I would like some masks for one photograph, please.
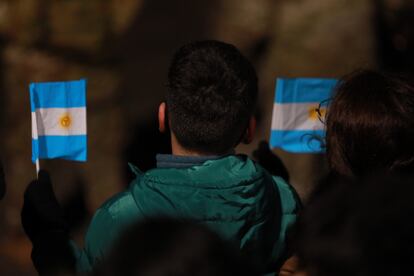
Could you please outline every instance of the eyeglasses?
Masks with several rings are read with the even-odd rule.
[[[318,120],[323,124],[327,123],[326,122],[326,117],[327,111],[331,102],[332,98],[329,98],[324,100],[319,103],[318,108],[315,109],[315,111],[317,114]]]

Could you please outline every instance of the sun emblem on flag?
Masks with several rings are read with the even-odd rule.
[[[66,114],[62,115],[59,119],[59,124],[62,128],[66,129],[70,128],[71,124],[72,124],[72,120],[70,115],[69,114]]]
[[[317,106],[315,107],[310,107],[308,112],[308,116],[310,120],[314,121],[319,119],[325,117],[326,113],[326,108],[321,108]]]

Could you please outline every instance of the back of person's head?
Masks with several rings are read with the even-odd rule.
[[[200,41],[185,45],[178,50],[174,56],[169,70],[168,81],[168,87],[167,106],[171,129],[181,146],[187,149],[208,154],[222,154],[228,152],[241,142],[253,114],[257,96],[257,76],[253,67],[237,48],[232,45],[217,41]]]
[[[414,135],[414,84],[406,79],[373,71],[364,70],[356,72],[346,77],[340,82],[327,114],[327,128],[326,143],[328,160],[332,170],[339,174],[349,176],[360,176],[377,170],[394,171],[411,171],[414,167],[414,144],[411,139]]]
[[[350,276],[368,276],[411,275],[414,258],[414,219],[414,178],[406,176],[385,176],[359,180],[338,180],[325,184],[311,200],[299,218],[293,240],[296,245],[296,252],[299,258],[301,266],[308,276]]]
[[[246,259],[240,256],[239,250],[225,242],[217,235],[202,225],[189,221],[166,218],[154,218],[137,223],[127,230],[115,244],[112,250],[103,262],[98,266],[95,276],[169,276],[173,275],[182,276],[201,276],[216,275],[220,276],[235,275],[258,275]]]

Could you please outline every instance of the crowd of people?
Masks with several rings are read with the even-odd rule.
[[[235,154],[237,144],[252,142],[256,124],[254,116],[258,94],[258,81],[255,70],[249,61],[232,45],[217,41],[199,41],[184,45],[173,56],[168,75],[168,94],[158,111],[159,130],[170,135],[172,154],[157,155],[157,167],[144,172],[135,166],[130,166],[136,177],[125,191],[112,197],[97,210],[87,231],[83,248],[79,248],[71,239],[66,220],[54,193],[48,172],[40,171],[37,179],[30,183],[25,193],[22,214],[22,226],[33,245],[32,261],[40,275],[141,275],[145,276],[190,275],[301,275],[315,276],[336,275],[408,275],[414,256],[410,253],[414,246],[414,224],[410,221],[414,211],[414,180],[412,174],[414,167],[414,82],[401,76],[367,70],[360,70],[343,77],[336,88],[323,121],[326,126],[326,151],[330,172],[318,184],[305,206],[289,183],[286,171],[280,169],[279,160],[267,150],[267,162],[257,162],[244,155]]]

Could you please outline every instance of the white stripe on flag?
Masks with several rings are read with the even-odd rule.
[[[33,112],[31,113],[32,127],[32,139],[38,139],[38,133],[37,129],[36,116],[35,112]]]
[[[324,125],[320,121],[315,110],[319,105],[319,103],[298,103],[286,104],[274,103],[273,109],[272,122],[272,130],[324,130]]]
[[[38,130],[38,136],[44,136],[48,135],[53,136],[80,135],[86,135],[86,107],[81,107],[79,108],[46,108],[36,109],[35,112],[32,112],[32,120],[36,119],[37,126]],[[34,138],[35,134],[32,129],[32,135]],[[33,120],[32,123],[33,126]]]

